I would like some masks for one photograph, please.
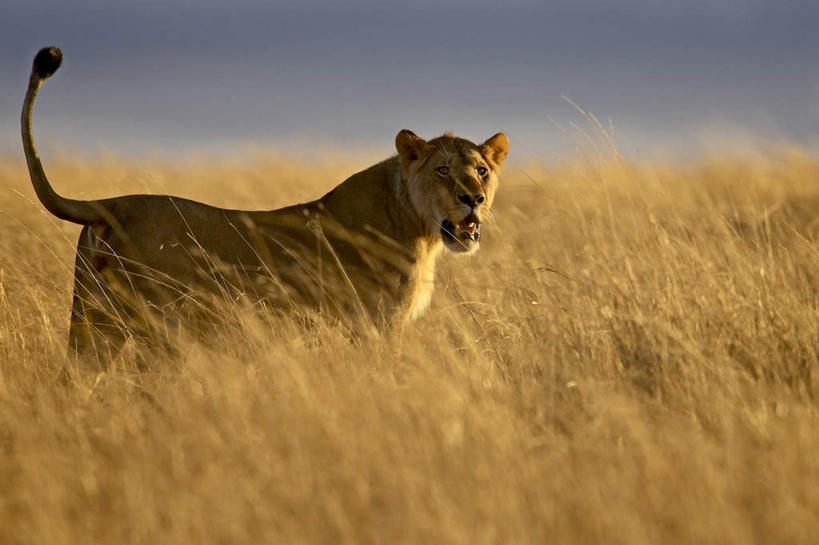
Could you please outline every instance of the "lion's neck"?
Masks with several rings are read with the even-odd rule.
[[[401,177],[399,161],[397,157],[392,157],[350,177],[318,201],[324,210],[347,228],[361,232],[376,233],[381,237],[385,237],[407,250],[417,258],[423,258],[439,241],[439,237],[432,236],[426,231],[423,221],[413,207],[405,184]]]
[[[389,241],[388,246],[398,245],[409,257],[409,269],[403,272],[395,298],[402,301],[403,318],[411,320],[419,316],[428,306],[433,292],[435,264],[443,246],[439,235],[428,233],[421,218],[413,206],[405,183],[402,179],[398,157],[393,157],[366,170],[353,175],[317,202],[321,208],[346,228],[371,237]]]

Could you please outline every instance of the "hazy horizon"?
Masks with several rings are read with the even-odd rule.
[[[549,118],[565,126],[585,122],[561,96],[567,96],[608,124],[613,119],[617,144],[627,153],[694,151],[712,142],[741,143],[744,139],[785,140],[811,146],[819,134],[819,34],[812,30],[819,18],[819,6],[806,2],[731,1],[657,5],[647,1],[513,2],[501,9],[488,2],[415,2],[411,8],[395,2],[352,2],[340,7],[325,1],[223,4],[215,2],[144,2],[133,8],[89,0],[65,3],[13,1],[5,8],[0,28],[0,121],[0,153],[19,153],[19,111],[33,54],[44,45],[59,45],[66,54],[62,70],[42,90],[35,113],[35,132],[42,149],[147,153],[241,148],[251,144],[294,150],[312,147],[390,149],[395,132],[406,127],[428,137],[450,129],[476,141],[506,129],[519,158],[559,152],[569,143]]]

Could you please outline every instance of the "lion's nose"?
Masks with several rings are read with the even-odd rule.
[[[461,194],[457,195],[458,200],[469,206],[473,208],[477,205],[481,204],[485,201],[485,197],[482,193],[478,193],[474,195],[465,194]]]

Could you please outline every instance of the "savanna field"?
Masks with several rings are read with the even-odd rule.
[[[817,543],[819,532],[819,160],[802,149],[778,147],[740,154],[716,154],[683,161],[612,159],[597,153],[506,166],[481,249],[474,257],[443,256],[431,310],[402,334],[360,339],[329,323],[305,329],[296,319],[234,312],[206,346],[181,337],[179,358],[146,354],[129,344],[110,372],[84,384],[63,383],[77,226],[55,219],[37,202],[21,156],[0,159],[0,543],[226,543],[425,543],[458,544],[501,543],[655,544],[660,543]],[[388,152],[360,160],[333,156],[308,162],[258,152],[221,160],[206,156],[179,161],[44,155],[45,168],[57,192],[76,198],[97,198],[126,193],[171,193],[228,208],[273,208],[318,197],[349,175],[384,157]],[[138,358],[149,359],[148,371],[137,371]]]

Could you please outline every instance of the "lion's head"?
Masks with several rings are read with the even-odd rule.
[[[480,145],[449,134],[427,141],[408,130],[401,130],[396,137],[396,146],[400,159],[402,172],[412,204],[431,235],[440,235],[446,247],[451,251],[471,253],[478,248],[482,223],[486,218],[493,201],[498,182],[498,173],[508,152],[509,142],[505,134],[499,132]]]

